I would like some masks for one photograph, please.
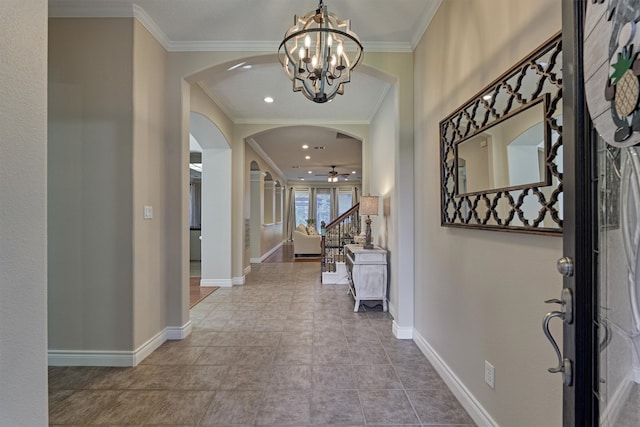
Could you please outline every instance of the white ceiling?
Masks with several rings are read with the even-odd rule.
[[[236,62],[213,67],[198,83],[236,123],[280,123],[296,125],[280,128],[255,136],[252,143],[271,158],[272,162],[288,179],[323,180],[331,165],[345,166],[338,172],[357,171],[356,177],[361,177],[361,156],[360,143],[351,139],[336,138],[336,131],[325,127],[334,124],[369,124],[390,84],[369,72],[361,65],[352,75],[351,82],[345,86],[345,94],[326,104],[316,104],[291,90],[292,85],[279,64],[276,54],[279,44],[295,15],[303,15],[317,7],[317,1],[303,0],[49,0],[49,12],[52,17],[136,16],[169,51],[237,51],[265,52],[260,56],[248,57],[241,60],[252,67],[229,70]],[[351,20],[351,29],[359,36],[364,48],[365,62],[367,52],[412,52],[442,0],[329,0],[324,3],[331,12],[342,18]],[[311,160],[305,160],[300,146],[305,142],[310,146]],[[263,101],[267,95],[275,99],[270,105]],[[326,150],[312,150],[317,146],[325,146]]]

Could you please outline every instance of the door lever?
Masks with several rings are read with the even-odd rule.
[[[566,324],[571,324],[573,320],[573,300],[571,290],[567,288],[563,288],[561,296],[561,299],[551,299],[544,302],[547,303],[561,304],[561,311],[551,311],[544,316],[542,325],[544,334],[552,345],[558,359],[558,366],[547,370],[551,373],[562,373],[563,381],[565,385],[570,386],[572,383],[572,362],[567,358],[563,358],[559,348],[549,329],[549,323],[554,317],[561,318]]]
[[[562,288],[561,299],[550,299],[545,301],[545,303],[550,304],[560,304],[561,306],[560,312],[563,314],[562,319],[568,324],[572,324],[573,320],[573,299],[571,291],[569,288]]]

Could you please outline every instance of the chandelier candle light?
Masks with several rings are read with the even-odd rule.
[[[372,242],[371,227],[371,222],[370,215],[378,216],[378,196],[363,196],[360,201],[360,213],[362,216],[367,215],[366,224],[366,236],[365,245],[362,247],[365,249],[373,249],[374,247]]]
[[[301,91],[309,99],[317,103],[324,103],[334,98],[336,94],[342,95],[344,91],[344,84],[349,82],[351,71],[362,61],[363,47],[357,35],[350,30],[350,21],[340,19],[332,13],[328,13],[327,8],[320,0],[317,9],[308,13],[302,17],[294,16],[294,24],[286,33],[284,39],[279,46],[278,53],[279,59],[288,77],[293,83],[293,92]]]

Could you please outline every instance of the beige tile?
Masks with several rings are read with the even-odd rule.
[[[152,424],[165,424],[174,425],[178,424],[191,425],[195,425],[203,416],[214,396],[216,392],[188,391],[182,392],[169,392],[164,395],[162,404],[159,410],[153,412],[145,422]]]
[[[90,391],[86,390],[82,390],[73,393],[54,407],[50,408],[49,417],[50,424],[72,424],[85,425],[91,423],[100,412],[116,404],[120,392],[107,390]]]
[[[177,383],[175,388],[179,390],[215,390],[219,389],[228,370],[227,366],[206,365],[188,366],[185,373],[181,380]]]
[[[215,395],[209,407],[200,422],[201,426],[247,424],[253,424],[262,398],[262,391],[219,391]]]
[[[128,390],[119,394],[115,402],[101,410],[93,421],[94,424],[142,424],[146,423],[153,413],[160,411],[165,403],[165,398],[166,392],[160,391]]]
[[[317,264],[308,263],[256,264],[244,286],[218,290],[192,310],[193,333],[184,340],[166,342],[140,365],[132,368],[49,367],[51,425],[73,426],[100,425],[174,426],[281,426],[324,425],[361,426],[366,424],[387,425],[420,425],[419,415],[423,422],[446,424],[469,421],[466,413],[456,406],[443,382],[413,341],[395,339],[391,331],[391,315],[363,308],[359,313],[353,313],[353,300],[344,287],[320,284]]]
[[[186,366],[176,365],[139,365],[132,373],[133,380],[129,386],[130,389],[141,390],[168,390],[175,387],[186,373]]]
[[[195,362],[205,349],[205,347],[184,346],[170,345],[163,345],[146,358],[141,364],[158,365],[191,365]]]

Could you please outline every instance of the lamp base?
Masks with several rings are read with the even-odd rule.
[[[366,221],[366,234],[365,245],[362,247],[365,249],[373,249],[374,247],[373,242],[372,244],[371,224],[371,220],[369,215],[368,214]]]

